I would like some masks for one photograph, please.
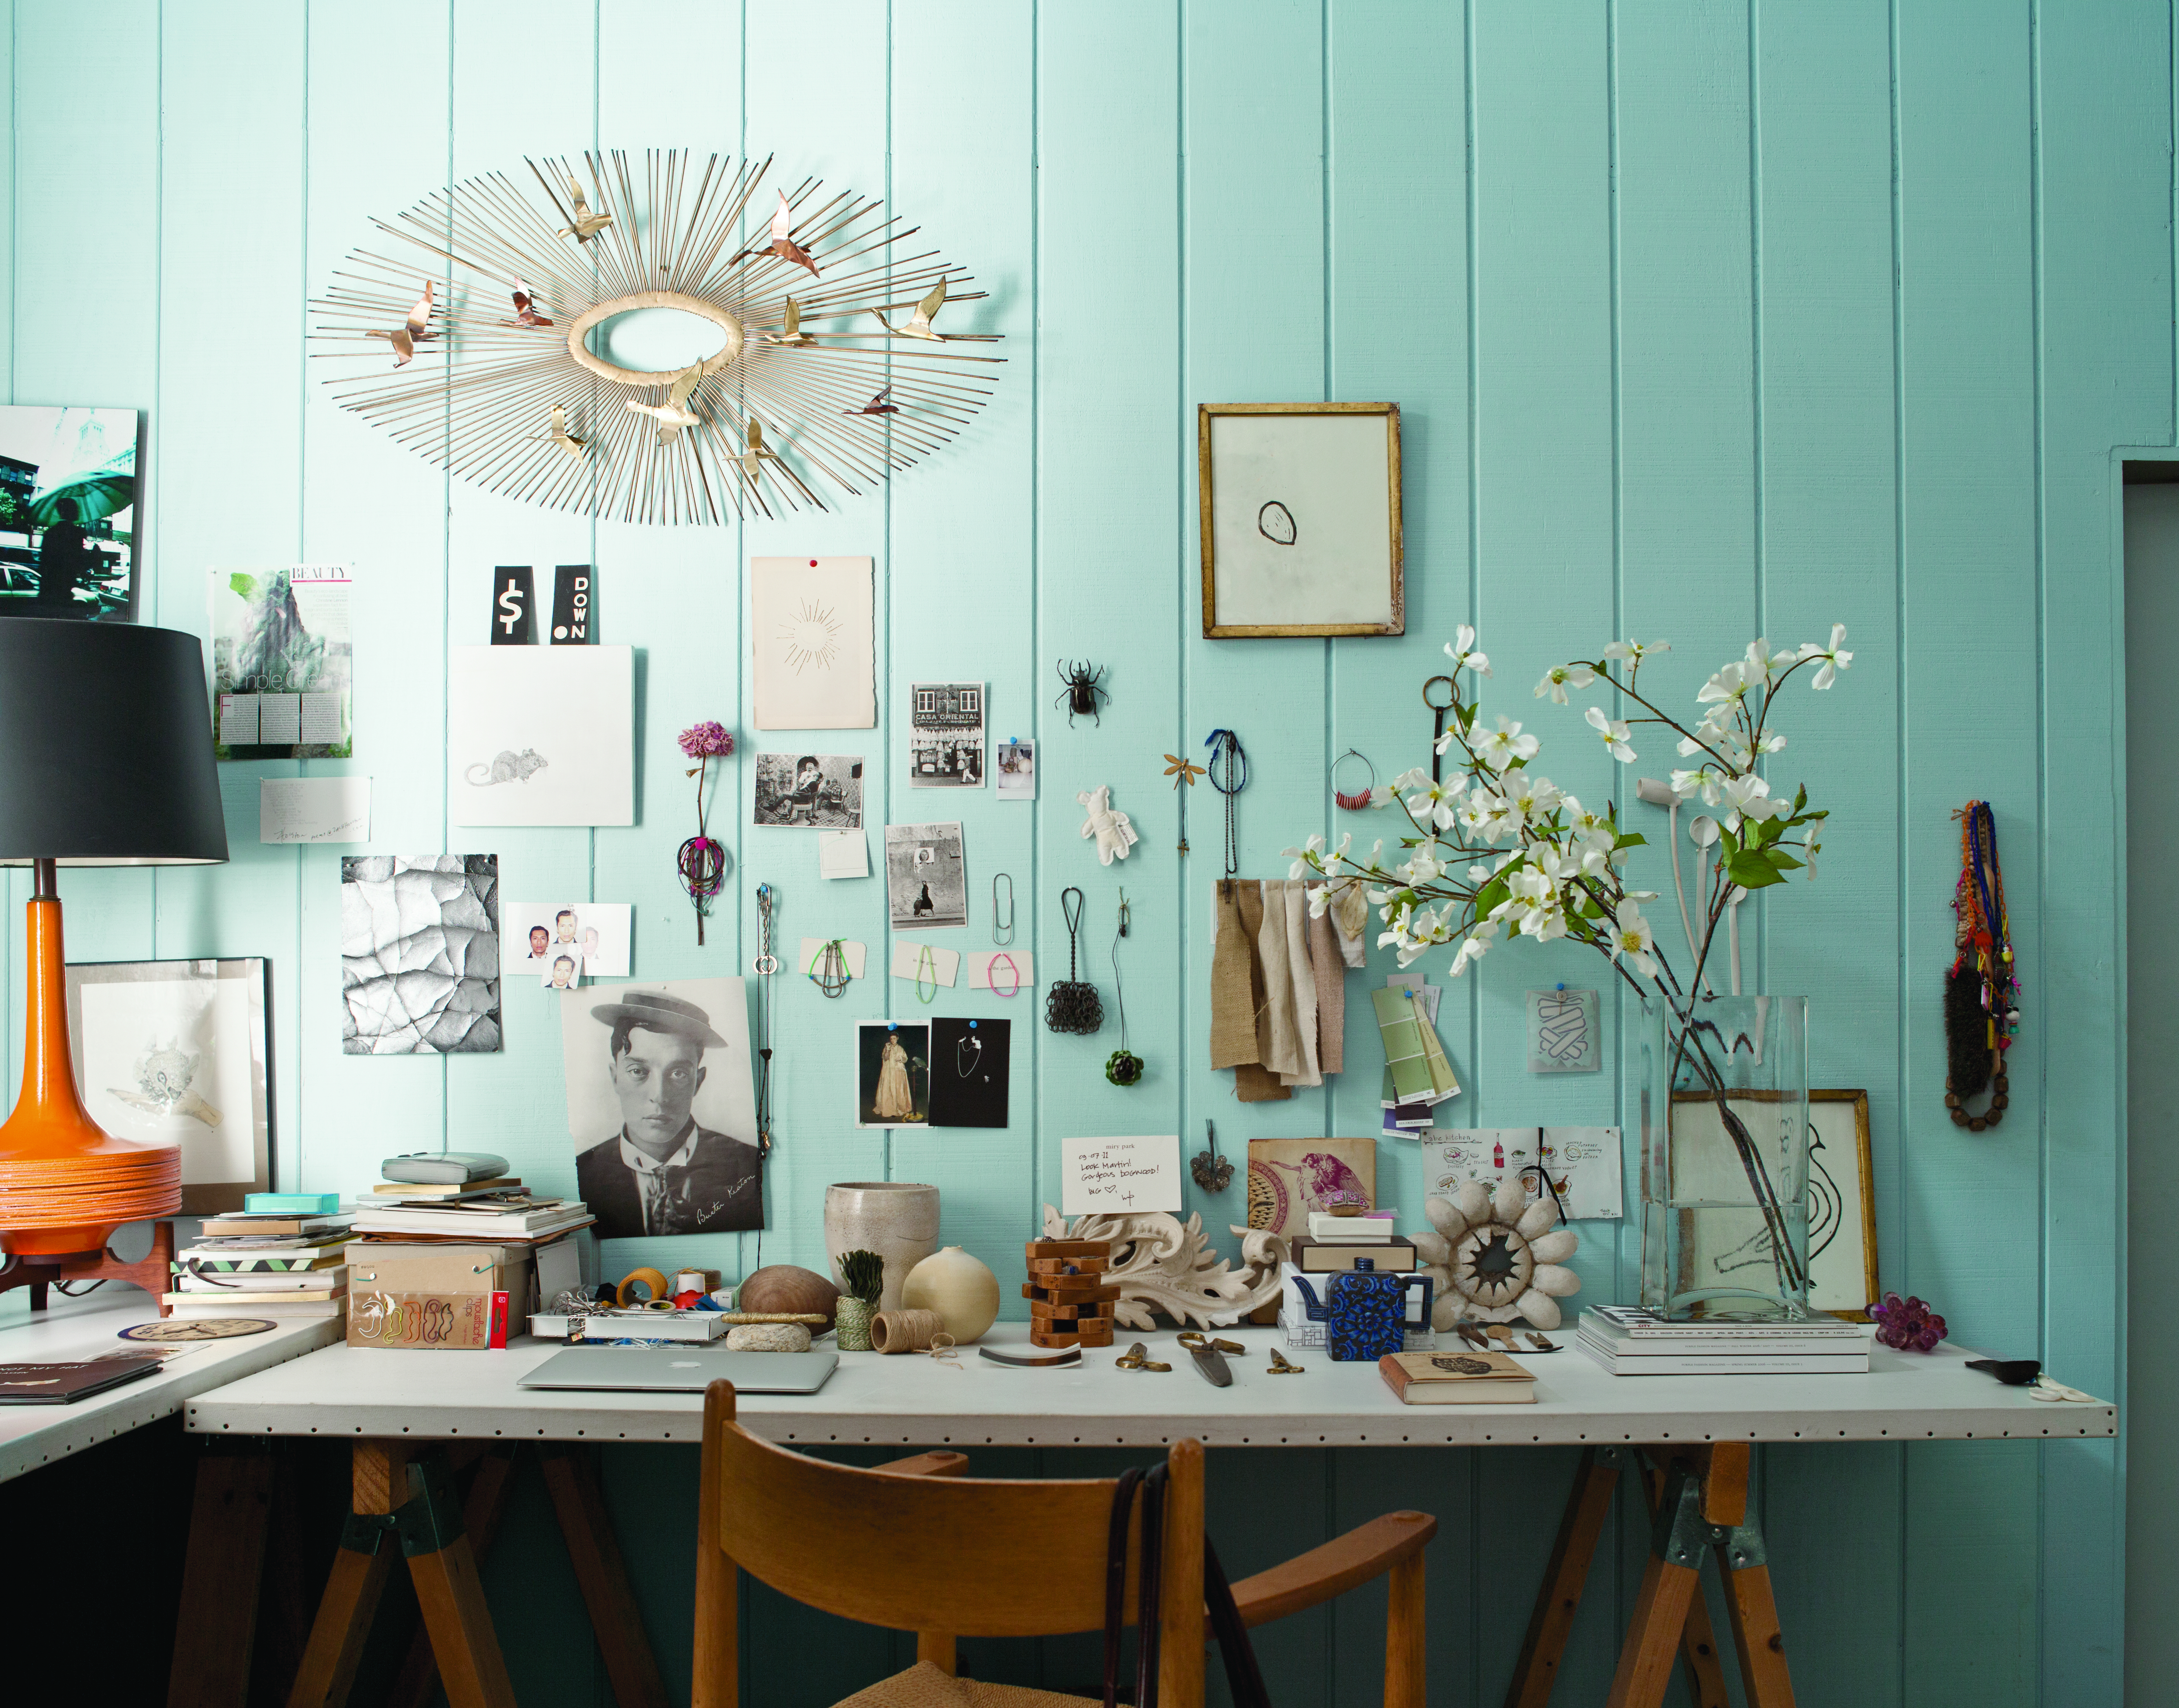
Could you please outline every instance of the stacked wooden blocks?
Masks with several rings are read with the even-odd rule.
[[[1106,1347],[1113,1344],[1114,1315],[1120,1289],[1105,1280],[1111,1254],[1109,1240],[1041,1240],[1025,1243],[1028,1275],[1023,1293],[1030,1301],[1032,1344],[1044,1347]]]

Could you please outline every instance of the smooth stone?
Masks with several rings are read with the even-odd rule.
[[[810,1328],[799,1323],[748,1324],[730,1328],[726,1337],[726,1347],[729,1351],[771,1352],[802,1352],[810,1349],[811,1341]]]

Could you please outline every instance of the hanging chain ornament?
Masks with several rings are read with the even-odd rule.
[[[1248,766],[1245,754],[1236,734],[1228,729],[1216,729],[1206,740],[1205,745],[1212,749],[1207,767],[1210,783],[1223,797],[1225,813],[1225,874],[1229,879],[1238,875],[1237,797],[1248,783]]]
[[[1077,951],[1084,901],[1083,891],[1070,885],[1062,894],[1062,915],[1069,932],[1069,975],[1068,980],[1054,982],[1047,993],[1046,1019],[1048,1028],[1055,1032],[1083,1035],[1095,1033],[1103,1022],[1101,1003],[1094,985],[1077,980]]]
[[[1351,747],[1333,762],[1330,775],[1335,803],[1340,809],[1352,812],[1367,810],[1371,806],[1375,784],[1374,764],[1357,750]],[[1349,758],[1360,761],[1367,769],[1367,780],[1362,791],[1353,793],[1342,792],[1338,786],[1339,767]]]
[[[1987,802],[1972,800],[1957,816],[1962,822],[1962,869],[1955,892],[1957,957],[1947,977],[1944,1008],[1948,1059],[1946,1103],[1954,1123],[1979,1133],[1999,1124],[2010,1101],[2005,1055],[2020,1024],[2020,991],[1997,852],[1994,816]],[[1971,1114],[1965,1103],[1987,1089],[1993,1094],[1984,1114]]]
[[[998,337],[958,330],[968,315],[941,311],[985,297],[873,199],[806,178],[789,189],[764,185],[771,163],[673,150],[525,161],[534,182],[496,171],[432,193],[392,220],[371,222],[394,244],[351,251],[312,309],[336,359],[365,365],[332,380],[338,401],[455,474],[524,502],[631,523],[708,524],[823,505],[820,486],[855,494],[936,451],[966,425],[988,397],[996,358],[955,348]],[[654,372],[622,368],[591,347],[591,333],[615,316],[643,309],[672,309],[711,323],[718,348],[687,365]]]
[[[755,1100],[758,1145],[760,1156],[767,1155],[772,1145],[771,1067],[773,1054],[774,976],[780,966],[774,949],[775,890],[768,883],[761,883],[755,889],[760,922],[760,950],[751,966],[759,980],[759,1001]]]
[[[1119,942],[1129,934],[1131,911],[1122,889],[1120,895],[1116,934],[1111,950],[1111,960],[1115,976],[1115,998],[1121,1028],[1120,1048],[1108,1058],[1105,1069],[1106,1080],[1116,1086],[1129,1087],[1140,1083],[1145,1070],[1143,1059],[1128,1050],[1127,1026],[1118,957]]]

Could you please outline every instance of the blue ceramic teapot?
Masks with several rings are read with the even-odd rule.
[[[1326,1289],[1326,1348],[1331,1359],[1340,1361],[1373,1360],[1404,1350],[1407,1332],[1430,1328],[1434,1284],[1429,1275],[1375,1271],[1373,1259],[1356,1257],[1352,1270],[1331,1276]]]

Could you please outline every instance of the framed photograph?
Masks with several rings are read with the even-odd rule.
[[[273,1190],[271,1059],[268,1043],[269,962],[261,958],[69,965],[65,972],[74,1069],[85,1106],[102,1126],[118,1138],[180,1147],[184,1214],[205,1214],[240,1209],[246,1193]]]
[[[574,1145],[578,1193],[598,1219],[595,1233],[602,1240],[749,1231],[763,1227],[762,1159],[757,1140],[750,1033],[744,982],[738,978],[712,978],[645,984],[601,984],[560,997],[568,1127]]]
[[[1391,402],[1199,404],[1199,434],[1203,634],[1207,638],[1397,635],[1404,632],[1399,408]]]
[[[813,828],[834,830],[860,829],[863,823],[864,759],[859,756],[760,752],[755,757],[752,822],[758,826]]]
[[[134,409],[0,405],[0,614],[133,621],[135,592],[134,520],[140,416]]]
[[[1809,1251],[1811,1307],[1847,1320],[1867,1321],[1866,1305],[1880,1296],[1868,1098],[1865,1089],[1812,1089],[1808,1092],[1811,1151]],[[1687,1158],[1688,1141],[1714,1136],[1717,1153],[1715,1166],[1726,1187],[1746,1193],[1745,1178],[1720,1127],[1707,1092],[1682,1091],[1674,1093],[1675,1153]],[[1739,1258],[1738,1246],[1713,1251],[1686,1250],[1677,1284],[1684,1289],[1716,1282],[1699,1278],[1704,1267],[1725,1275]],[[1749,1092],[1733,1094],[1732,1102],[1776,1103],[1777,1098]],[[1751,1240],[1760,1232],[1760,1217],[1752,1208],[1746,1213]],[[1690,1118],[1699,1125],[1690,1132]]]
[[[864,1129],[925,1125],[929,1124],[930,1091],[930,1029],[928,1025],[892,1022],[858,1022],[856,1027],[857,1068],[856,1127]]]
[[[890,923],[897,929],[966,926],[967,909],[964,854],[961,823],[957,822],[886,826],[885,857]]]

